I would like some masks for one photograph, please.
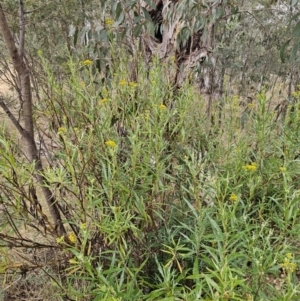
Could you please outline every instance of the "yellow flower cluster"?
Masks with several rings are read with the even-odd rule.
[[[298,86],[298,90],[297,90],[292,93],[292,97],[297,98],[297,99],[300,98],[300,88],[299,90],[300,87]]]
[[[114,24],[114,20],[110,19],[106,19],[105,21],[105,25],[108,26],[112,26]]]
[[[282,173],[286,172],[286,167],[280,167],[279,169]]]
[[[80,226],[80,230],[85,231],[87,228],[86,223],[81,223]]]
[[[117,144],[112,140],[109,140],[105,142],[106,145],[111,148],[116,148]]]
[[[82,65],[87,66],[89,66],[93,64],[93,61],[88,59],[84,60],[82,63]]]
[[[64,236],[60,236],[62,237],[58,237],[56,240],[57,244],[62,244],[60,243],[64,242]]]
[[[137,83],[135,82],[129,82],[129,86],[132,88],[135,88],[137,85]]]
[[[121,80],[119,83],[120,86],[124,86],[127,85],[127,81],[125,80]]]
[[[78,264],[79,263],[75,258],[71,258],[70,260],[69,258],[69,263],[72,264]]]
[[[248,171],[253,171],[253,172],[257,170],[257,163],[255,162],[250,163],[252,164],[248,164],[244,166],[243,165],[243,169],[247,170]]]
[[[229,199],[231,202],[235,202],[238,201],[238,196],[236,194],[232,193],[229,198]]]
[[[76,240],[77,240],[76,236],[74,232],[72,232],[68,235],[67,239],[70,243],[75,244]],[[65,237],[63,236],[59,237],[56,240],[56,242],[59,244],[63,244],[61,243],[65,242]]]
[[[151,114],[150,110],[145,110],[144,113],[142,113],[137,117],[143,120],[149,120],[151,115]]]
[[[124,79],[123,79],[119,81],[118,85],[122,87],[124,86],[128,86],[127,85],[131,88],[136,88],[138,84],[137,83],[133,81],[129,82]]]
[[[160,104],[159,107],[159,109],[163,111],[167,109],[167,108],[164,104]]]
[[[287,253],[284,259],[284,261],[281,265],[280,263],[281,268],[287,272],[288,273],[292,273],[296,270],[297,266],[297,264],[293,262],[293,254],[291,253]]]
[[[76,236],[74,232],[71,232],[68,236],[69,241],[73,244],[76,242]]]
[[[58,132],[59,135],[62,135],[66,133],[67,131],[68,130],[64,127],[59,127]]]
[[[110,99],[104,98],[102,99],[100,99],[98,103],[100,104],[98,105],[102,105],[110,101],[108,100]]]

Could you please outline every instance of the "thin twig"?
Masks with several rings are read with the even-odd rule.
[[[256,16],[249,11],[244,11],[244,12],[249,14],[250,15],[261,25],[264,30],[266,30],[265,26],[258,20]]]
[[[24,138],[25,136],[25,132],[23,128],[20,124],[16,118],[10,110],[4,101],[4,100],[0,95],[0,105],[6,114],[13,123],[19,132]]]
[[[20,277],[9,285],[3,289],[2,288],[2,292],[6,291],[8,289],[16,283],[21,280],[23,276],[21,275]]]

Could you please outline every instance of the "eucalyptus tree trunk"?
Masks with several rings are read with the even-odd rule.
[[[21,97],[23,112],[22,116],[23,122],[23,127],[15,117],[6,104],[3,98],[0,97],[0,105],[3,109],[21,135],[25,145],[25,150],[24,154],[29,162],[35,164],[35,171],[34,175],[39,183],[41,184],[43,193],[47,203],[54,225],[50,225],[54,233],[61,235],[65,233],[65,230],[61,220],[60,213],[57,206],[55,198],[50,189],[46,187],[46,183],[45,179],[42,175],[43,167],[38,152],[34,137],[33,107],[30,78],[30,73],[26,65],[24,58],[25,25],[24,16],[23,1],[19,0],[20,24],[20,30],[19,45],[17,47],[12,34],[10,30],[1,4],[0,5],[0,29],[6,46],[12,61],[13,66],[19,78],[21,90]],[[31,196],[36,206],[40,206],[36,194],[35,189],[32,189]]]
[[[172,74],[174,82],[174,87],[177,88],[181,86],[191,73],[193,68],[199,63],[202,63],[208,55],[208,44],[211,39],[210,34],[206,34],[206,39],[202,40],[203,30],[198,30],[184,37],[182,41],[178,38],[184,23],[183,16],[183,12],[179,10],[180,1],[176,0],[155,0],[155,9],[149,10],[149,13],[155,26],[155,36],[150,35],[147,31],[143,36],[143,40],[152,56],[156,56],[163,60],[169,60],[172,56],[175,60],[176,70]]]

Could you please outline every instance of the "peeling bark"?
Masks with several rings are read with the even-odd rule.
[[[175,57],[176,69],[174,77],[174,87],[178,89],[189,76],[196,65],[203,62],[209,54],[210,43],[212,39],[209,32],[205,41],[202,40],[203,30],[200,30],[191,34],[191,36],[187,37],[185,45],[180,45],[178,48],[178,34],[180,33],[182,24],[181,15],[176,12],[176,5],[178,4],[178,0],[162,0],[158,1],[155,1],[155,9],[150,9],[146,5],[153,22],[156,27],[156,31],[155,36],[151,36],[148,32],[143,35],[143,41],[151,54],[158,57],[163,60],[168,60],[171,56]]]

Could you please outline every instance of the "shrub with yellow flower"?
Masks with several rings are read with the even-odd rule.
[[[283,166],[278,169],[283,173],[286,172],[286,167]]]
[[[117,144],[112,140],[108,140],[104,143],[109,147],[112,148],[116,148]]]
[[[71,258],[70,260],[69,258],[69,263],[72,264],[78,264],[79,263],[75,258]]]
[[[164,104],[160,104],[159,107],[160,110],[165,111],[167,108]]]
[[[106,98],[102,98],[104,99],[100,99],[98,103],[99,103],[100,106],[108,102],[110,100]]]
[[[77,238],[76,237],[75,233],[73,232],[71,232],[68,236],[69,241],[73,244],[75,244]]]
[[[135,88],[137,85],[137,83],[135,82],[129,82],[129,86],[132,88]]]
[[[58,135],[60,135],[61,136],[65,134],[66,132],[67,134],[67,129],[64,127],[59,127],[58,129],[58,133],[57,131]]]
[[[238,196],[236,194],[232,193],[229,198],[229,199],[231,202],[235,202],[238,201]]]
[[[126,80],[122,80],[119,82],[119,86],[123,86],[127,85],[127,81]]]
[[[242,169],[246,169],[244,170],[255,172],[257,169],[257,163],[255,162],[250,163],[252,164],[248,164],[242,167],[244,168]]]
[[[83,61],[82,64],[84,66],[91,66],[93,63],[93,61],[89,59],[87,59]]]
[[[297,266],[298,265],[294,262],[293,261],[293,254],[291,253],[287,253],[284,259],[283,263],[280,264],[281,268],[286,272],[288,273],[292,273],[296,270]]]
[[[88,228],[87,227],[86,223],[81,223],[80,226],[80,230],[84,231]]]
[[[109,27],[110,27],[114,24],[114,20],[112,19],[106,19],[105,21],[105,25]]]

